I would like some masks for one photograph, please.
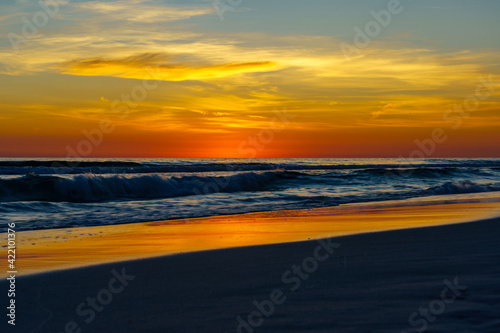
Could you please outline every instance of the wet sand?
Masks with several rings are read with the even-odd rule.
[[[446,197],[392,201],[303,210],[265,212],[191,219],[176,220],[94,227],[17,232],[17,266],[19,275],[135,259],[179,253],[245,246],[281,243],[377,231],[419,227],[477,220],[494,216],[496,211],[500,211],[500,195],[494,193],[459,195]]]

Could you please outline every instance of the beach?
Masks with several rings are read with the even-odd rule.
[[[3,309],[0,333],[496,333],[500,333],[500,80],[499,0],[374,1],[112,0],[0,0],[0,86],[0,305]]]
[[[490,194],[429,200],[424,204],[407,200],[333,208],[223,216],[177,223],[150,222],[147,227],[132,223],[130,230],[123,226],[106,226],[115,230],[99,237],[99,231],[86,228],[89,233],[71,240],[56,242],[55,237],[39,238],[40,244],[20,249],[19,268],[31,262],[44,262],[45,267],[36,267],[17,278],[16,332],[345,332],[487,332],[497,332],[500,327],[500,299],[498,286],[500,254],[500,219],[498,197]],[[98,265],[100,253],[111,262]],[[138,257],[131,252],[141,252],[142,259],[125,260]],[[81,267],[69,269],[66,260]],[[175,243],[175,239],[191,239],[183,244]],[[56,251],[42,251],[43,244]],[[8,286],[4,279],[0,285],[5,290]],[[43,231],[25,231],[25,235]],[[170,246],[161,247],[161,239]],[[285,225],[294,226],[286,231]]]

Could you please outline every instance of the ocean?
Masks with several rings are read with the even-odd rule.
[[[368,202],[470,193],[500,191],[500,159],[342,159],[336,158],[294,159],[97,159],[78,160],[2,158],[0,162],[0,219],[1,223],[16,222],[16,231],[119,224],[254,212],[334,206],[350,203]]]

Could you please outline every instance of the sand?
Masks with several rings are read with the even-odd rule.
[[[373,232],[306,241],[202,251],[54,271],[18,277],[16,281],[16,328],[8,327],[6,332],[414,332],[496,332],[500,332],[500,218],[486,220],[408,229]],[[438,204],[424,207],[428,215],[405,202],[399,205],[388,203],[385,209],[366,206],[366,221],[386,221],[390,216],[399,215],[432,224],[437,216],[448,215],[441,222],[446,223],[465,215],[457,208],[486,212],[476,206],[492,204],[483,201],[471,203]],[[357,220],[353,214],[332,214],[317,210],[308,214],[302,212],[309,222],[317,218],[330,225],[339,218],[349,216],[351,220],[338,233],[352,233],[346,226]],[[1,290],[8,290],[5,279],[0,284]],[[251,229],[245,237],[256,230]]]

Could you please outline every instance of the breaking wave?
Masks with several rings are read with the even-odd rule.
[[[171,177],[160,175],[143,175],[133,176],[117,175],[109,176],[87,175],[78,175],[71,178],[56,176],[29,175],[14,179],[0,179],[0,201],[6,202],[11,201],[87,202],[98,202],[125,198],[130,199],[141,199],[164,198],[206,194],[218,192],[260,191],[280,179],[293,178],[299,173],[280,171],[258,173],[252,172],[238,174],[225,177],[211,177],[195,176]]]

